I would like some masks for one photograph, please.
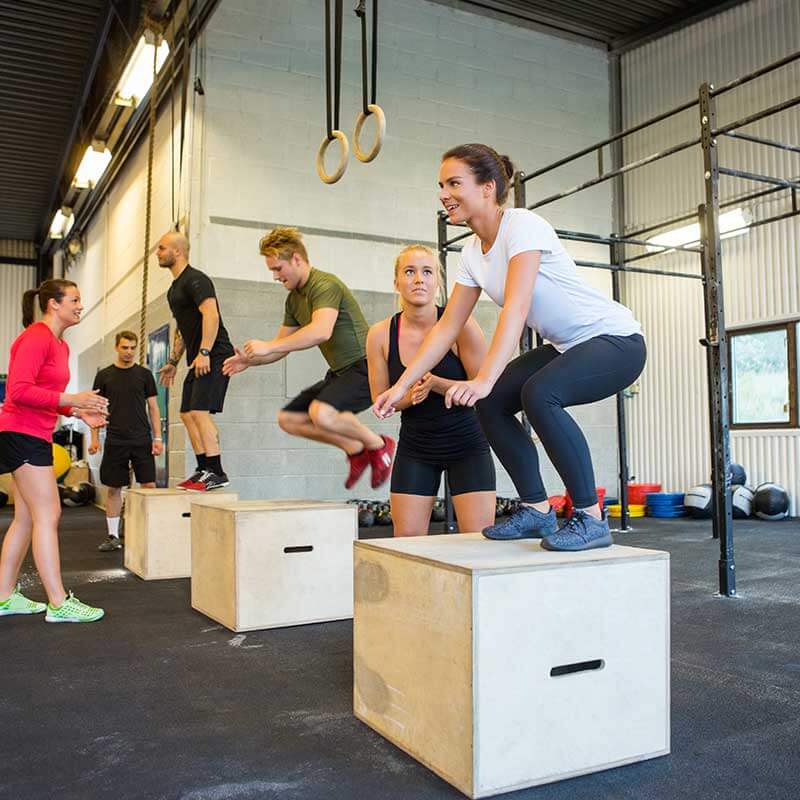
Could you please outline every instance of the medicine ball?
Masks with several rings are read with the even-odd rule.
[[[684,501],[684,505],[689,514],[693,517],[706,519],[712,517],[713,497],[713,493],[711,484],[707,483],[693,487],[685,494]]]
[[[754,504],[756,516],[761,519],[773,521],[783,519],[788,515],[789,507],[789,500],[787,492],[779,485],[772,483],[763,483],[756,488]]]
[[[437,500],[434,505],[432,511],[431,517],[433,521],[438,522],[443,522],[446,518],[446,512],[444,504],[442,500]]]
[[[62,494],[62,502],[69,507],[75,507],[84,506],[92,502],[95,496],[95,490],[93,485],[87,482],[83,482],[66,488]]]
[[[734,518],[747,518],[751,516],[752,512],[753,501],[755,496],[753,490],[749,487],[741,485],[732,487],[731,496],[732,513]]]
[[[58,444],[52,443],[53,463],[53,467],[57,482],[63,480],[67,475],[71,467],[71,458],[67,449]]]
[[[4,491],[0,490],[0,508],[4,508],[7,504],[9,499],[9,495]]]
[[[742,485],[746,485],[746,473],[744,468],[741,464],[734,463],[729,464],[729,470],[730,482],[732,486]]]

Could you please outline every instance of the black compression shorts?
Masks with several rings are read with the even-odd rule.
[[[443,470],[447,470],[450,491],[453,496],[475,492],[494,492],[496,488],[496,478],[493,460],[489,451],[475,454],[449,464],[432,465],[402,454],[396,455],[392,472],[390,492],[395,493],[432,497],[437,496]]]

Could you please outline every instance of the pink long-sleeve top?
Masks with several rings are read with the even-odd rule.
[[[69,381],[69,348],[66,342],[56,337],[45,322],[38,322],[31,325],[16,338],[11,347],[5,400],[0,411],[0,430],[26,434],[50,441],[59,414],[69,414],[72,408],[59,406],[59,400]]]

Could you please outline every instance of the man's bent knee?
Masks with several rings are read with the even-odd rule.
[[[313,401],[309,408],[309,415],[314,424],[319,427],[325,429],[330,428],[334,426],[341,413],[331,405],[317,401]]]
[[[279,411],[277,418],[278,424],[281,429],[287,433],[291,433],[295,425],[295,421],[290,413],[285,411]]]

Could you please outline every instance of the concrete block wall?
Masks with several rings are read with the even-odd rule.
[[[251,369],[232,379],[226,400],[225,412],[218,419],[226,469],[237,491],[245,498],[315,497],[321,499],[341,499],[347,496],[387,499],[388,485],[377,491],[370,489],[367,475],[350,494],[343,487],[346,468],[344,455],[334,448],[287,435],[277,426],[276,417],[281,407],[300,390],[322,378],[328,366],[315,348],[294,354],[273,365]],[[233,340],[239,344],[250,337],[268,338],[281,324],[286,293],[282,287],[217,278],[216,283],[225,322]],[[596,461],[598,485],[615,486],[616,430],[614,423],[614,399],[575,410],[575,414],[590,441]],[[394,294],[356,290],[355,295],[371,325],[396,311]],[[397,436],[399,416],[379,422],[369,410],[360,415],[361,420],[376,432]],[[499,309],[488,303],[479,305],[475,316],[489,339],[496,325]],[[560,493],[564,487],[539,443],[543,478],[550,493]],[[512,496],[517,495],[506,473],[497,461],[498,494]]]
[[[388,486],[372,491],[366,475],[350,494],[343,487],[346,465],[344,455],[337,449],[285,434],[277,424],[278,411],[303,388],[321,379],[328,368],[317,348],[297,353],[275,364],[251,369],[231,379],[223,414],[216,418],[223,450],[224,464],[235,488],[244,499],[313,497],[319,499],[341,499],[349,496],[370,499],[388,499]],[[268,338],[281,324],[286,293],[282,287],[228,279],[215,279],[224,321],[234,342],[240,344],[248,338]],[[609,400],[572,410],[587,436],[595,462],[597,483],[612,489],[616,484],[616,436],[614,400]],[[194,467],[193,455],[179,415],[181,386],[187,370],[183,360],[169,398],[168,462],[170,486],[180,481]],[[89,346],[78,358],[77,385],[83,388],[91,385],[96,371],[115,360],[113,333]],[[371,325],[396,311],[395,296],[384,292],[354,292]],[[147,327],[150,332],[169,322],[175,329],[164,295],[147,305]],[[562,493],[563,485],[537,438],[542,474],[549,493]],[[400,415],[381,422],[368,410],[359,415],[362,421],[376,432],[397,437]],[[480,303],[475,315],[488,340],[496,327],[498,308],[490,303]],[[497,460],[498,495],[515,496],[517,491]],[[139,316],[133,315],[120,322],[114,329],[139,329]],[[89,462],[97,483],[100,454]]]

